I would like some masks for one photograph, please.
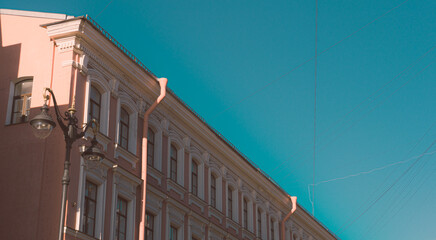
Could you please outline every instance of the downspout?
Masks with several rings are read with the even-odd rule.
[[[148,122],[149,116],[166,95],[166,86],[168,81],[167,78],[159,78],[158,80],[160,87],[160,95],[156,100],[144,114],[142,145],[142,156],[141,179],[143,180],[142,193],[142,199],[141,216],[139,228],[139,239],[141,240],[145,239],[145,227],[146,205],[146,188],[147,180],[146,182],[147,174],[147,159],[148,151],[147,153]]]
[[[285,223],[296,210],[297,206],[297,197],[293,196],[290,196],[291,201],[292,205],[292,208],[290,212],[286,215],[281,224],[281,240],[285,240]],[[292,235],[291,238],[292,240]]]

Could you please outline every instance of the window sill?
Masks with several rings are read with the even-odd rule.
[[[156,169],[150,165],[147,165],[147,175],[148,175],[153,178],[157,180],[158,184],[161,185],[161,180],[163,176],[163,173]]]
[[[209,209],[209,217],[213,216],[214,217],[218,219],[220,223],[222,223],[224,216],[224,214],[219,210],[214,207],[209,205],[208,207]]]
[[[15,126],[25,124],[29,124],[29,121],[24,121],[26,122],[14,123],[6,123],[5,126]]]
[[[75,239],[92,240],[98,240],[101,238],[96,238],[88,235],[80,231],[75,230],[67,227],[66,230],[66,235],[70,235],[71,236]]]
[[[121,157],[129,162],[132,166],[132,168],[136,169],[136,166],[139,161],[139,158],[135,155],[117,144],[115,144],[115,158]]]
[[[97,133],[96,137],[98,142],[102,145],[104,151],[107,152],[107,147],[108,145],[111,141],[111,139],[107,136],[100,132],[97,132]],[[90,139],[92,139],[94,135],[93,134],[92,129],[88,129],[85,133],[85,138]]]
[[[255,234],[250,230],[246,228],[242,228],[242,236],[245,240],[245,238],[252,239],[256,238],[255,237]]]
[[[185,192],[185,188],[179,184],[173,181],[172,179],[168,178],[167,181],[168,185],[167,188],[169,191],[172,190],[180,196],[180,199],[183,199],[183,196]]]
[[[204,210],[207,205],[207,203],[203,200],[197,196],[192,193],[190,193],[188,194],[189,198],[189,204],[194,204],[198,206],[201,210],[201,212],[204,212]]]
[[[226,220],[226,228],[230,228],[234,230],[237,233],[235,234],[239,234],[238,228],[239,230],[239,224],[234,221],[234,220],[227,217]]]

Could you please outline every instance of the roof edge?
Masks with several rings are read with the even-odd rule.
[[[27,11],[23,10],[5,9],[0,9],[0,14],[27,17],[44,18],[49,19],[64,20],[72,18],[74,18],[74,16],[70,16],[66,14],[52,13],[43,12]]]

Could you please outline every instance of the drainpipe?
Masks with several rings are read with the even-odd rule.
[[[297,197],[293,196],[290,196],[290,197],[292,204],[292,208],[290,212],[286,215],[281,224],[281,236],[282,234],[281,240],[285,240],[285,223],[295,211],[297,207]],[[291,238],[292,240],[292,237]]]
[[[143,180],[142,193],[142,199],[141,216],[139,228],[139,239],[141,240],[145,239],[145,227],[146,205],[146,188],[147,180],[146,182],[147,172],[147,149],[148,143],[147,145],[148,129],[148,122],[149,116],[166,95],[166,86],[168,81],[167,78],[159,78],[158,81],[161,89],[159,97],[156,100],[144,114],[143,130],[142,145],[142,158],[141,179]]]

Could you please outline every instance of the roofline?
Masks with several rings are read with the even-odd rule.
[[[0,14],[5,15],[9,15],[27,17],[41,18],[50,19],[62,20],[74,18],[74,16],[70,16],[65,14],[53,13],[42,12],[28,11],[23,10],[5,9],[0,9]]]
[[[286,195],[290,195],[270,176],[265,172],[256,164],[251,160],[226,138],[219,132],[205,121],[205,119],[201,116],[179,97],[167,86],[167,92],[198,119],[201,122],[211,131],[213,132],[215,136],[221,140],[245,161],[249,165],[256,171],[263,175],[267,180],[279,189],[282,193]],[[49,26],[65,22],[81,19],[88,22],[92,26],[101,34],[118,48],[140,68],[147,74],[151,75],[154,80],[158,83],[156,75],[149,69],[135,56],[129,51],[107,32],[93,19],[87,14],[83,16],[81,16],[63,19],[61,21],[50,23],[40,25],[45,28]],[[336,239],[340,239],[309,212],[303,207],[297,203],[299,208],[300,208],[310,216],[321,226]]]

